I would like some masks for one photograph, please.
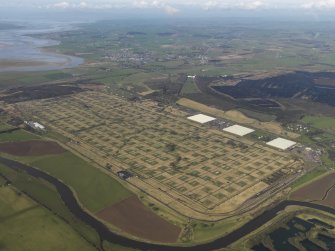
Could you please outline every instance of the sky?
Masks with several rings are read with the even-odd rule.
[[[326,12],[331,16],[335,16],[335,0],[0,0],[0,13],[6,14],[6,10],[12,10],[24,13],[30,11],[38,11],[47,13],[54,12],[88,12],[93,11],[98,12],[107,11],[119,13],[129,11],[133,13],[154,13],[155,15],[176,16],[189,16],[193,13],[202,13],[207,16],[216,13],[224,13],[237,11],[241,11],[251,13],[259,12],[268,13],[275,11],[284,13],[288,10],[293,15],[298,15],[302,13],[315,13]]]
[[[119,8],[138,9],[144,9],[148,8],[153,9],[164,9],[167,13],[174,14],[191,7],[205,10],[218,9],[241,9],[245,10],[266,9],[319,9],[317,10],[335,8],[335,0],[0,0],[0,7],[21,8],[52,9],[115,9]]]

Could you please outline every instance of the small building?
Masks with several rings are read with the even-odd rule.
[[[40,131],[44,131],[46,130],[45,126],[44,126],[41,124],[37,122],[31,121],[24,121],[25,124],[34,130]]]
[[[117,172],[117,174],[119,177],[120,178],[124,180],[128,180],[126,179],[133,177],[133,176],[134,175],[129,172],[125,170]]]

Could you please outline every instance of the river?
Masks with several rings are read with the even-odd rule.
[[[0,29],[0,72],[35,71],[40,71],[59,70],[76,67],[85,62],[82,58],[66,55],[49,52],[43,48],[50,46],[58,45],[61,42],[53,40],[43,39],[32,37],[31,35],[51,33],[52,32],[59,32],[73,29],[75,28],[72,24],[58,23],[49,23],[39,24],[32,22],[28,24],[17,23],[19,28]]]
[[[141,241],[137,241],[117,234],[108,229],[108,227],[81,208],[72,191],[69,187],[57,179],[42,171],[15,161],[0,157],[0,163],[8,167],[17,171],[23,171],[36,178],[42,179],[54,185],[68,209],[79,219],[96,230],[102,240],[106,240],[112,243],[126,247],[143,250],[172,251],[205,251],[214,250],[226,247],[255,230],[274,218],[277,214],[288,206],[298,206],[320,210],[328,213],[335,214],[335,209],[321,205],[305,202],[287,200],[280,203],[274,207],[264,212],[239,228],[224,236],[211,242],[188,247],[176,246],[171,246],[148,243]]]

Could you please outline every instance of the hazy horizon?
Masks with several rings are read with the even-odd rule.
[[[82,20],[89,19],[93,21],[104,19],[169,18],[167,19],[190,18],[223,18],[238,17],[261,18],[285,20],[309,20],[313,21],[334,20],[335,6],[335,0],[324,0],[320,1],[310,0],[304,1],[300,0],[292,1],[285,0],[281,1],[275,0],[254,0],[250,1],[244,0],[235,1],[229,0],[209,0],[205,1],[195,0],[178,1],[174,0],[133,0],[117,1],[93,0],[89,1],[75,0],[46,0],[24,1],[15,0],[8,2],[4,2],[0,1],[0,21],[18,19],[22,20],[43,18],[46,19]]]

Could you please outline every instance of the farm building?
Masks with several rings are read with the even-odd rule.
[[[217,119],[203,114],[198,114],[193,116],[188,117],[188,119],[202,124],[215,120]]]
[[[29,121],[24,121],[25,124],[31,128],[35,130],[40,130],[44,131],[46,129],[45,126],[44,126],[41,124],[37,122]]]
[[[117,174],[119,177],[120,178],[124,180],[126,180],[131,177],[134,176],[129,172],[124,170],[122,171],[117,172]]]
[[[295,145],[296,143],[296,142],[281,138],[277,138],[267,143],[267,145],[283,150],[285,150]]]
[[[230,133],[240,136],[244,136],[253,132],[254,132],[254,130],[249,128],[238,125],[235,125],[228,127],[224,129],[223,130]]]

